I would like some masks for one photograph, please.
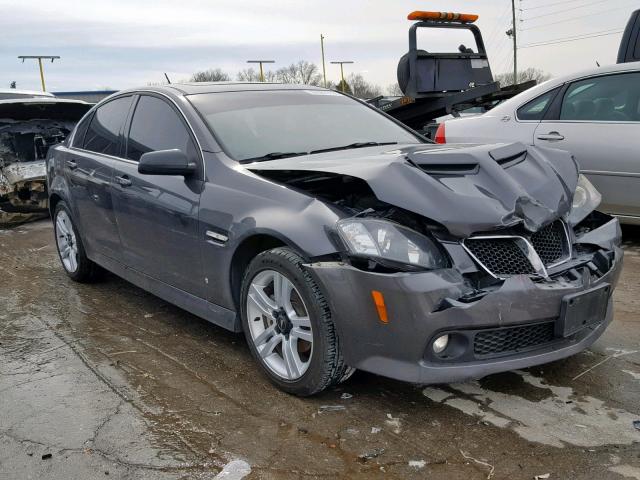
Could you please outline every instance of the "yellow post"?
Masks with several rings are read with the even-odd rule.
[[[44,76],[42,61],[42,58],[38,58],[39,68],[41,80],[42,90],[43,92],[46,91],[45,81]]]
[[[263,64],[262,62],[261,62],[259,62],[260,68],[260,76],[261,82],[264,82]]]
[[[320,35],[321,43],[322,64],[323,71],[323,75],[324,85],[325,89],[327,87],[326,72],[325,62],[324,45],[324,41],[323,43],[324,38],[323,34]]]
[[[342,90],[344,94],[345,92],[345,82],[343,69],[343,65],[344,64],[340,63],[341,74],[342,86]]]

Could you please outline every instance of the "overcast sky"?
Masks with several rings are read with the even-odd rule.
[[[302,59],[321,64],[319,34],[324,33],[328,79],[339,80],[339,67],[327,63],[332,60],[352,60],[356,63],[346,70],[362,73],[367,80],[385,87],[395,82],[397,61],[408,48],[407,31],[411,23],[405,17],[410,11],[427,8],[480,14],[478,24],[482,30],[494,74],[512,69],[510,41],[504,33],[511,24],[510,0],[434,0],[429,2],[404,0],[266,0],[185,0],[166,2],[159,0],[38,0],[0,0],[0,88],[6,88],[13,79],[21,89],[40,89],[39,78],[35,61],[19,62],[17,55],[60,55],[62,60],[45,64],[47,86],[50,91],[117,89],[164,81],[163,71],[174,81],[187,79],[194,71],[218,67],[233,74],[246,66],[246,59],[263,58],[276,60],[275,68]],[[631,12],[640,7],[640,0],[517,0],[519,46],[524,46],[585,34],[622,30]],[[576,41],[519,49],[519,65],[523,68],[534,66],[556,75],[595,66],[596,60],[603,64],[614,63],[621,33]],[[462,42],[469,46],[473,42],[447,30],[428,31],[419,37],[419,46],[431,51],[453,50]]]

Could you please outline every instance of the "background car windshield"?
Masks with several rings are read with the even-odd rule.
[[[226,153],[236,160],[255,158],[271,153],[307,152],[363,142],[394,143],[402,144],[423,142],[419,138],[379,113],[342,94],[323,90],[288,90],[284,91],[250,91],[189,95],[190,101],[204,117]]]

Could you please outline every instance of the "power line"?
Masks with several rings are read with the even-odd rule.
[[[547,23],[540,25],[536,25],[529,27],[525,28],[521,28],[522,31],[531,30],[533,29],[544,28],[558,24],[562,24],[584,18],[589,17],[596,15],[602,15],[602,13],[592,13],[584,15],[581,16],[573,17],[566,19],[553,22]],[[611,9],[607,9],[607,14],[613,11],[629,8],[633,4],[629,4],[624,6]]]
[[[578,1],[585,1],[583,0],[564,0],[566,1],[562,1],[545,4],[527,8],[520,8],[521,11],[535,10],[536,9],[545,8],[554,6],[559,5],[565,5],[570,3],[574,3]],[[574,8],[581,8],[581,6],[577,6]]]
[[[556,44],[569,42],[591,38],[606,36],[621,33],[624,31],[620,29],[613,31],[595,32],[592,34],[588,34],[580,36],[566,37],[555,39],[550,41],[534,43],[526,45],[522,45],[518,48],[529,48],[541,46],[552,45]]]
[[[535,16],[527,18],[522,18],[521,21],[523,22],[539,18],[556,15],[556,14],[563,13],[575,10],[579,8],[583,8],[591,6],[602,3],[608,2],[611,0],[597,0],[597,1],[582,5],[570,8],[555,11]]]

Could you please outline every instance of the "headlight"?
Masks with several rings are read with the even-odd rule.
[[[433,241],[425,236],[413,230],[388,221],[368,218],[349,218],[338,222],[336,226],[339,234],[351,254],[355,256],[369,257],[429,269],[446,268],[447,260]]]
[[[579,223],[596,208],[597,208],[601,201],[601,195],[597,190],[585,176],[581,174],[579,174],[577,186],[573,196],[572,207],[567,218],[568,223],[573,226]]]

